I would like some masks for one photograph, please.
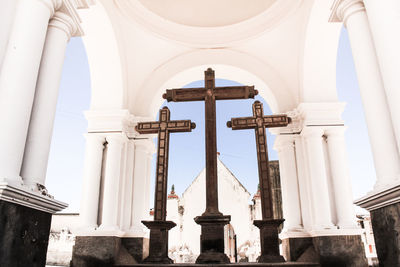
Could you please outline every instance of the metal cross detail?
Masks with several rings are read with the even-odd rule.
[[[227,122],[227,126],[233,130],[255,129],[255,133],[257,150],[257,154],[259,175],[260,191],[261,195],[262,217],[263,220],[268,219],[273,219],[273,213],[272,192],[270,184],[269,166],[266,133],[265,128],[280,127],[287,126],[292,120],[286,115],[278,115],[264,116],[263,108],[263,104],[256,100],[253,104],[253,117],[249,117],[233,118]]]
[[[217,153],[216,130],[216,100],[243,99],[254,98],[254,96],[258,94],[258,91],[254,89],[254,86],[242,86],[220,87],[215,87],[215,72],[209,67],[205,72],[205,88],[168,89],[162,97],[169,102],[205,101],[205,133],[206,155],[206,210],[203,215],[222,215],[218,209],[218,190],[217,167]]]
[[[163,107],[159,113],[159,122],[139,122],[135,130],[141,134],[151,134],[158,133],[157,165],[156,166],[156,182],[155,197],[154,220],[162,221],[166,221],[167,188],[168,164],[169,140],[169,134],[177,132],[189,132],[197,126],[189,120],[170,120],[170,111],[167,107]]]

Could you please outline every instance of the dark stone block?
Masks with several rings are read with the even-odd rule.
[[[26,207],[5,201],[0,200],[0,266],[25,267],[41,267],[45,266],[49,235],[51,223],[51,214]]]
[[[230,222],[230,216],[206,216],[202,215],[195,218],[195,222],[201,225],[201,233],[200,240],[201,244],[200,248],[201,252],[197,259],[196,258],[196,263],[202,263],[206,264],[217,263],[229,263],[230,261],[226,254],[224,252],[224,226]]]
[[[297,261],[305,252],[308,248],[313,246],[312,238],[310,237],[304,237],[302,238],[291,238],[283,239],[282,242],[283,254],[284,256],[287,261]]]
[[[184,267],[230,267],[234,266],[247,267],[316,267],[321,266],[317,263],[306,263],[290,262],[286,262],[284,263],[254,263],[226,264],[227,263],[219,264],[197,264],[187,263],[171,264],[163,265],[163,267],[177,267],[175,266]],[[136,264],[134,265],[117,265],[115,266],[122,267],[134,266],[137,267],[149,267],[150,265],[142,264]],[[157,266],[155,265],[151,265],[152,266]]]
[[[149,239],[147,238],[142,238],[136,237],[134,238],[121,238],[122,245],[123,245],[131,256],[139,263],[143,261],[147,256],[148,258],[149,246]]]
[[[73,250],[73,253],[71,266],[76,267],[104,267],[113,266],[117,262],[117,258],[120,250],[121,242],[120,238],[116,237],[108,236],[77,236]]]
[[[322,267],[363,267],[368,266],[363,244],[360,235],[349,235],[347,236],[324,236],[304,238],[289,238],[282,241],[285,258],[289,261],[310,261],[312,262],[319,261]]]
[[[360,235],[349,235],[347,236],[325,236],[313,237],[313,244],[316,251],[320,258],[320,263],[322,267],[364,267],[368,266],[367,260],[365,254],[364,248]]]
[[[371,216],[371,220],[373,229],[376,248],[379,262],[381,266],[389,267],[394,266],[400,266],[400,203],[396,203],[385,207],[374,210],[370,212]]]

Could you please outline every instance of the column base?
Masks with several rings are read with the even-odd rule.
[[[282,246],[286,260],[300,262],[319,262],[322,267],[326,266],[345,267],[353,267],[368,266],[364,248],[360,235],[332,235],[328,236],[301,237],[291,238],[282,239]]]
[[[231,263],[228,257],[224,252],[224,226],[229,223],[231,218],[230,216],[216,215],[201,215],[203,216],[198,216],[194,219],[197,224],[201,225],[201,232],[200,243],[201,252],[196,261],[197,264],[227,263]]]
[[[272,263],[285,262],[285,259],[280,255],[279,248],[279,229],[280,225],[284,222],[284,219],[272,219],[268,220],[254,220],[254,225],[260,229],[261,256],[256,260],[260,263]]]
[[[2,266],[25,266],[40,267],[45,266],[48,243],[50,231],[51,219],[52,214],[27,207],[6,201],[0,199],[0,262]]]
[[[129,247],[130,242],[124,242],[123,238],[112,236],[77,236],[75,240],[75,244],[73,248],[72,256],[71,267],[90,267],[94,266],[99,267],[107,267],[117,265],[130,265],[138,263],[130,252],[136,247]]]
[[[149,256],[142,262],[148,264],[171,264],[174,262],[168,256],[168,231],[177,225],[171,221],[141,221],[145,226],[150,229],[150,237]]]
[[[400,203],[390,205],[370,211],[372,227],[373,229],[376,247],[379,263],[383,266],[400,266]]]

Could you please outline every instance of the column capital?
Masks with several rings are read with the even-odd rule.
[[[53,16],[49,23],[49,27],[53,27],[63,31],[65,32],[68,38],[68,40],[78,32],[78,26],[74,20],[68,15],[62,12],[58,11],[53,15]]]
[[[278,135],[275,140],[273,148],[277,151],[279,152],[284,150],[287,149],[292,148],[294,147],[295,135],[287,134],[289,135]]]
[[[40,3],[44,4],[49,10],[51,14],[54,14],[56,10],[60,9],[60,8],[62,5],[63,1],[61,0],[35,0],[38,1]]]
[[[352,15],[356,13],[364,11],[365,13],[365,8],[363,0],[335,0],[335,1],[331,9],[332,11],[331,15],[329,19],[330,22],[342,22],[346,26],[347,19]]]
[[[110,134],[105,137],[106,140],[109,145],[115,144],[122,145],[127,139],[127,137],[123,135],[119,134]]]
[[[333,126],[335,127],[330,127],[326,128],[324,133],[327,137],[328,139],[330,138],[339,137],[344,138],[344,134],[347,128],[346,126],[336,126],[338,127]]]
[[[324,129],[320,127],[306,127],[302,129],[301,135],[307,139],[311,138],[322,137],[324,134]]]
[[[135,146],[136,149],[145,151],[150,154],[152,155],[153,154],[156,152],[155,146],[151,139],[146,138],[146,139],[133,139]]]

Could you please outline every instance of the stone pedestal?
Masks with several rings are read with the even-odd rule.
[[[338,235],[334,236],[321,236],[309,237],[287,238],[282,240],[283,254],[288,261],[305,262],[319,262],[322,267],[334,266],[337,267],[359,267],[368,266],[368,265],[365,255],[364,247],[360,235]]]
[[[150,238],[149,255],[143,262],[147,264],[163,264],[174,263],[168,256],[168,231],[177,225],[171,221],[141,221],[145,226],[150,229]]]
[[[280,255],[279,248],[279,234],[278,230],[280,226],[284,221],[284,219],[273,219],[269,220],[255,220],[254,225],[260,229],[260,234],[261,254],[257,261],[261,263],[272,263],[283,262],[286,260]]]
[[[40,267],[45,266],[47,250],[52,214],[23,206],[2,200],[0,200],[0,266],[6,266],[25,267],[23,266]]]
[[[196,263],[201,264],[224,263],[229,263],[230,261],[226,254],[224,252],[224,226],[230,222],[231,217],[229,216],[217,215],[213,216],[207,215],[197,216],[194,220],[197,224],[201,225],[201,235],[200,240],[201,244],[199,257],[196,259]]]
[[[400,203],[396,203],[391,205],[380,208],[370,211],[374,235],[378,258],[380,266],[400,266]]]

